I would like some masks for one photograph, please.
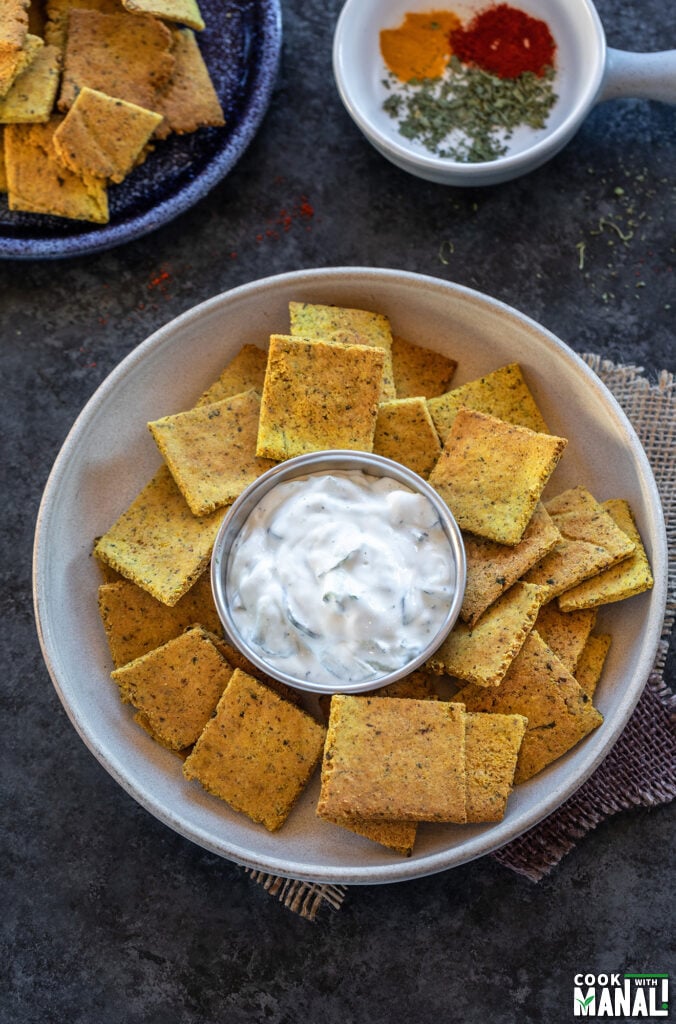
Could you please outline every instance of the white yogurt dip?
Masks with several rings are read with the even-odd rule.
[[[391,478],[370,475],[360,470],[337,470],[289,480],[270,489],[251,512],[232,546],[225,589],[232,619],[241,636],[264,662],[300,680],[321,684],[362,682],[402,668],[424,650],[444,623],[457,584],[454,553],[432,502]]]

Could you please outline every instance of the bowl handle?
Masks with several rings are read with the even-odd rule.
[[[613,98],[629,97],[660,101],[672,104],[676,104],[676,50],[663,51],[650,53],[634,53],[608,48],[607,55],[605,77],[596,102],[602,102]]]

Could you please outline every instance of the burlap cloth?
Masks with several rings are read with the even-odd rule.
[[[652,466],[664,508],[669,552],[668,594],[665,619],[655,664],[635,711],[613,749],[588,781],[563,805],[543,821],[490,856],[500,864],[537,882],[551,871],[585,834],[612,814],[636,807],[653,807],[670,801],[676,794],[676,698],[665,685],[664,670],[676,609],[676,437],[674,376],[663,370],[655,385],[646,379],[640,366],[618,366],[593,354],[582,356],[619,401],[642,442]],[[345,886],[310,883],[245,869],[251,878],[291,910],[312,921],[323,908],[339,909],[349,889]]]

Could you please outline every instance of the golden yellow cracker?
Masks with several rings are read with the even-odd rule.
[[[11,52],[21,50],[24,46],[28,30],[28,10],[30,0],[3,0],[3,9],[0,18],[0,52],[7,51]]]
[[[8,186],[8,204],[10,209],[58,216],[107,224],[109,218],[108,202],[105,183],[93,178],[84,179],[62,167],[56,159],[52,140],[53,132],[61,121],[55,116],[46,124],[13,124],[5,127],[5,151]]]
[[[584,487],[575,487],[564,492],[546,503],[546,508],[562,536],[562,541],[534,567],[523,576],[526,581],[544,587],[543,603],[546,603],[586,579],[628,557],[635,549],[635,544],[615,523],[611,517]]]
[[[466,821],[464,727],[464,713],[459,704],[435,701],[335,695],[332,700],[322,771],[318,813],[335,819],[354,818],[382,821]]]
[[[388,401],[397,397],[394,382],[392,358],[392,333],[388,318],[381,314],[359,309],[329,305],[296,302],[290,301],[289,306],[291,335],[305,338],[349,344],[359,344],[379,348],[385,353],[383,363],[383,376],[380,401]]]
[[[235,647],[225,639],[217,634],[209,633],[210,638],[216,647],[228,663],[234,668],[238,668],[257,679],[285,699],[297,704],[301,703],[301,693],[289,686],[263,672],[254,665]]]
[[[634,551],[625,559],[591,578],[567,590],[559,596],[558,603],[562,611],[594,607],[627,599],[652,588],[654,582],[649,561],[628,502],[620,499],[614,499],[602,503],[602,508],[608,513],[619,528],[635,545]]]
[[[441,451],[441,445],[432,421],[424,397],[404,398],[379,404],[372,451],[402,464],[426,479],[437,461]]]
[[[93,10],[71,9],[69,19],[62,82],[58,103],[59,109],[66,112],[72,105],[79,91],[85,86],[150,110],[157,110],[158,91],[164,87],[170,78],[176,63],[172,54],[172,33],[164,24],[146,15],[131,16],[127,13],[105,14]]]
[[[403,699],[417,699],[438,700],[438,695],[436,691],[434,675],[423,670],[415,670],[402,678],[385,686],[364,692],[361,696],[368,696],[389,697]],[[332,696],[328,694],[323,694],[318,697],[318,705],[325,718],[329,718]]]
[[[120,0],[46,0],[45,7],[46,19],[44,29],[44,37],[47,44],[57,46],[62,53],[65,51],[70,13],[73,9],[81,9],[92,10],[107,14],[119,14],[122,10]]]
[[[118,183],[122,181],[136,165],[139,156],[162,119],[161,115],[120,99],[112,97],[84,86],[80,91],[66,116],[54,135],[54,146],[60,161],[75,173],[91,175]]]
[[[179,23],[195,30],[200,31],[206,27],[196,0],[121,0],[125,9],[131,13],[145,13],[161,19]]]
[[[392,340],[392,364],[396,398],[405,398],[421,396],[431,398],[441,395],[447,391],[457,367],[457,361],[433,350],[412,343],[400,337],[394,336]]]
[[[32,65],[38,54],[44,47],[44,41],[37,36],[27,35],[24,46],[19,50],[0,49],[0,98],[5,97],[17,79],[21,75]]]
[[[250,483],[275,464],[272,460],[255,456],[261,397],[254,390],[214,403],[152,421],[148,425],[154,439],[191,511],[197,516],[204,516],[234,501]]]
[[[226,366],[217,380],[203,392],[196,404],[198,406],[213,403],[250,390],[262,392],[267,362],[267,352],[253,344],[245,344],[231,361]]]
[[[612,640],[611,636],[607,634],[593,634],[588,638],[587,642],[580,655],[576,668],[575,677],[582,690],[591,698],[593,697],[598,683],[600,679],[605,662]]]
[[[162,645],[197,622],[207,630],[218,632],[222,629],[212,596],[209,574],[206,570],[187,593],[172,607],[162,604],[137,585],[126,579],[100,585],[98,592],[98,606],[114,665],[119,667]]]
[[[534,565],[560,541],[561,536],[543,505],[539,501],[518,545],[504,545],[467,533],[463,537],[466,555],[467,571],[466,587],[460,614],[462,619],[473,626],[486,609],[530,568]]]
[[[383,359],[382,350],[361,345],[347,345],[273,335],[271,339],[262,399],[257,448],[258,456],[281,460],[307,452],[333,448],[372,451],[382,373]]]
[[[199,781],[206,790],[273,832],[281,827],[311,776],[321,756],[326,729],[298,707],[282,699],[253,677],[236,668],[215,712],[183,766],[186,778]]]
[[[0,99],[0,124],[21,123],[47,123],[50,119],[59,82],[60,70],[60,53],[56,47],[43,46],[27,69],[17,77],[5,96]]]
[[[536,432],[548,433],[547,425],[526,382],[519,364],[513,363],[500,368],[478,379],[460,386],[429,401],[431,415],[442,441],[450,430],[460,408],[464,407],[493,416],[508,423],[528,428]]]
[[[553,601],[541,608],[534,626],[540,636],[561,661],[572,675],[576,675],[578,661],[596,621],[596,610],[584,610],[562,613]]]
[[[426,663],[426,668],[440,674],[445,674],[486,687],[498,686],[525,641],[535,622],[540,608],[540,588],[517,582],[490,607],[472,629],[466,623],[456,623],[447,638]]]
[[[466,732],[467,822],[495,822],[503,819],[508,799],[512,790],[518,755],[528,722],[524,716],[516,714],[480,713],[466,713],[465,722]]]
[[[319,815],[322,819],[382,845],[408,858],[412,854],[417,832],[417,822],[377,821],[354,818],[334,818],[324,814]]]
[[[560,458],[567,443],[565,439],[511,424],[474,410],[460,408],[448,435],[443,439],[444,449],[428,480],[449,506],[460,528],[503,544],[516,545],[522,538],[545,486]]]
[[[122,700],[131,704],[145,717],[152,732],[171,749],[180,750],[195,742],[211,717],[232,675],[233,671],[201,628],[196,627],[110,673],[120,689]]]
[[[603,717],[593,706],[590,699],[560,661],[535,631],[531,631],[519,654],[514,660],[499,687],[488,689],[471,685],[466,686],[455,695],[454,699],[465,704],[468,712],[485,712],[522,715],[528,719],[528,725],[520,748],[514,782],[524,782],[575,746],[580,740],[602,723]]]
[[[193,516],[166,466],[162,466],[129,507],[96,543],[96,556],[136,583],[165,605],[175,605],[197,580],[208,563],[216,534],[223,517],[221,510],[203,518]]]
[[[173,47],[172,52],[175,62],[171,78],[158,97],[156,107],[164,116],[164,121],[156,134],[162,139],[171,133],[186,134],[207,126],[218,127],[225,124],[223,110],[193,32],[189,29],[172,30]]]

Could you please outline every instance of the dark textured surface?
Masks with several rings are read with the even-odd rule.
[[[199,301],[247,280],[300,267],[354,264],[407,268],[467,284],[506,301],[542,322],[576,349],[643,365],[651,378],[662,368],[676,370],[673,285],[675,121],[673,108],[629,99],[597,107],[571,145],[551,163],[524,180],[479,191],[453,190],[412,179],[385,162],[362,138],[340,105],[330,77],[330,47],[337,2],[284,3],[285,39],[281,76],[261,131],[233,172],[191,211],[155,233],[109,253],[66,261],[0,263],[3,470],[2,637],[2,924],[0,1021],[80,1024],[309,1022],[566,1022],[572,1018],[572,976],[578,971],[673,971],[674,960],[672,894],[673,806],[618,815],[589,835],[545,881],[535,886],[488,859],[403,885],[354,889],[341,910],[312,925],[294,916],[232,866],[178,837],[136,805],[101,768],[76,736],[51,686],[36,639],[31,603],[30,560],[35,514],[49,468],[78,410],[116,363],[150,332]],[[675,43],[665,35],[673,10],[665,0],[606,0],[598,5],[612,47],[651,50]]]

